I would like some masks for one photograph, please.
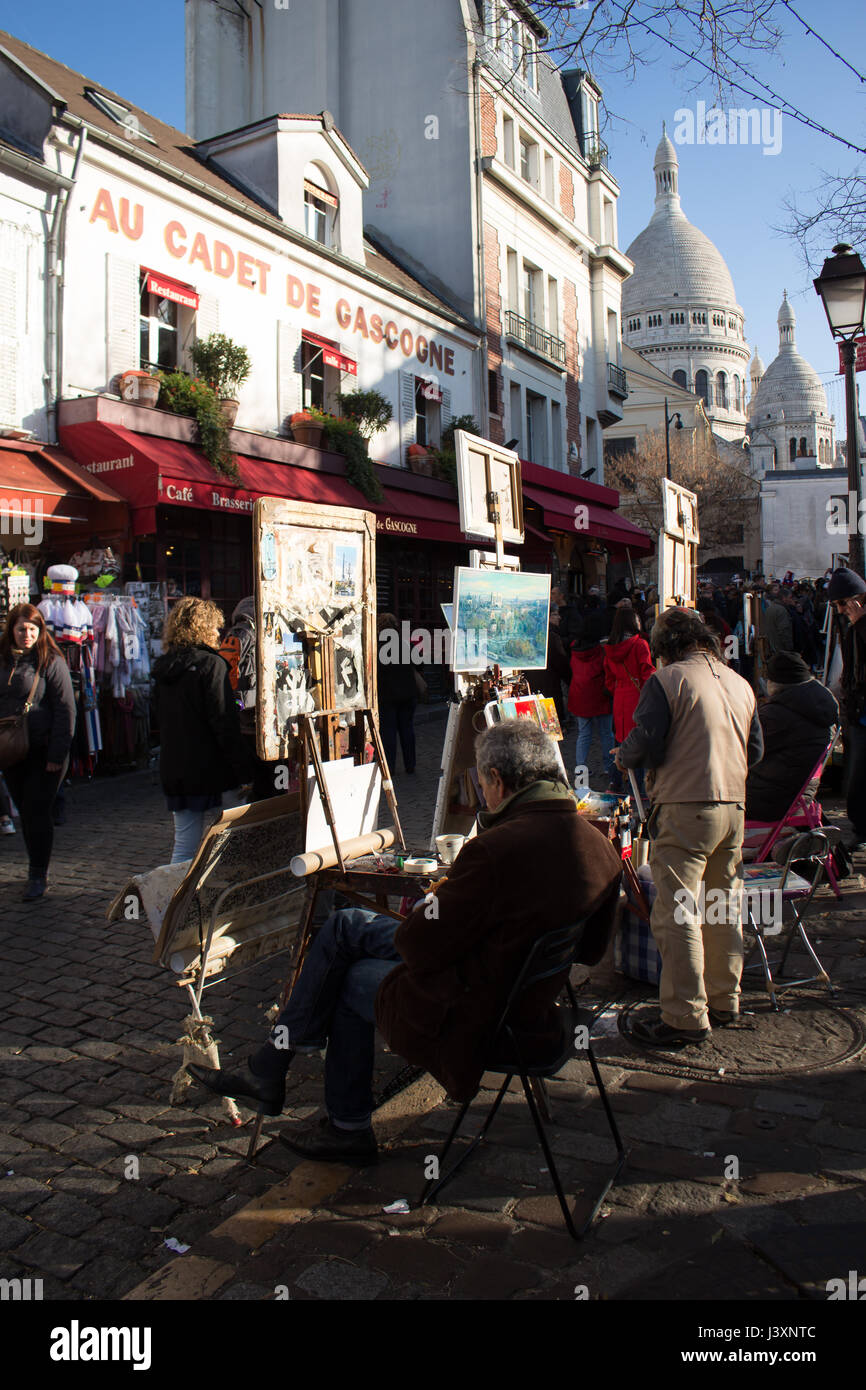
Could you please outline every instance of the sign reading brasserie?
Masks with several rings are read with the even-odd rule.
[[[163,240],[167,253],[177,262],[183,261],[188,267],[225,280],[235,280],[239,286],[266,296],[273,288],[271,263],[172,218],[163,226]],[[333,303],[333,314],[341,329],[357,334],[375,344],[384,342],[387,348],[451,376],[455,375],[454,350],[378,312],[372,307],[340,297]],[[89,219],[90,223],[101,222],[113,233],[121,234],[131,241],[139,241],[145,229],[145,207],[139,203],[132,204],[128,198],[119,198],[117,208],[109,190],[102,188],[98,191]],[[302,310],[309,318],[322,319],[321,286],[288,273],[285,280],[285,302],[289,307]]]

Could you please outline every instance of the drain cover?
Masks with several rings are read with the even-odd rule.
[[[623,1008],[619,1015],[620,1038],[610,1039],[603,1060],[643,1070],[657,1070],[665,1074],[730,1082],[757,1077],[778,1078],[823,1070],[852,1059],[866,1047],[866,1030],[856,1014],[843,1006],[803,993],[786,997],[778,1014],[771,1009],[766,995],[744,995],[741,1001],[741,1018],[737,1025],[716,1029],[705,1044],[667,1053],[650,1048],[631,1037],[631,1021],[653,1013],[658,1007],[653,1001],[639,1001]]]

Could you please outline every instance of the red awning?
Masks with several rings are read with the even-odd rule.
[[[166,299],[192,309],[197,310],[199,306],[199,296],[194,287],[190,286],[171,277],[162,275],[158,272],[143,267],[143,272],[146,277],[146,289],[161,298]]]
[[[560,495],[525,484],[522,489],[526,498],[542,508],[545,527],[571,535],[576,539],[581,536],[602,540],[622,549],[627,547],[637,553],[650,554],[653,549],[653,541],[645,532],[613,511],[575,497]]]
[[[441,540],[466,546],[467,542],[460,530],[457,502],[387,487],[382,502],[371,503],[342,475],[238,455],[239,483],[219,478],[205,457],[190,445],[180,441],[139,434],[118,425],[93,422],[66,426],[62,430],[64,443],[88,471],[108,477],[130,502],[135,534],[151,534],[155,529],[155,507],[165,505],[201,508],[232,514],[251,514],[256,497],[269,496],[370,510],[377,514],[377,532],[382,535],[414,539]]]
[[[123,499],[110,488],[95,480],[59,451],[41,444],[16,441],[12,447],[0,440],[0,515],[13,518],[24,515],[38,516],[46,522],[87,524],[93,522],[93,506],[108,502],[123,507]]]
[[[324,365],[330,366],[348,374],[357,375],[357,363],[341,351],[339,343],[334,340],[327,339],[307,330],[302,330],[302,341],[322,349],[323,361]]]
[[[307,179],[304,179],[304,189],[314,197],[319,199],[334,208],[338,207],[338,199],[327,190]]]

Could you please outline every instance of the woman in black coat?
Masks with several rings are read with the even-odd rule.
[[[164,651],[154,664],[153,674],[160,739],[160,778],[174,821],[175,837],[171,863],[193,859],[201,842],[206,811],[222,805],[222,792],[249,779],[254,771],[242,740],[238,710],[230,682],[228,662],[218,652],[223,615],[215,603],[194,598],[183,598],[171,609],[163,634]]]
[[[24,760],[4,770],[5,781],[21,816],[22,831],[29,858],[28,882],[22,900],[30,903],[44,896],[53,841],[52,807],[66,769],[76,720],[75,699],[68,668],[38,609],[28,603],[14,607],[8,615],[0,641],[0,718],[19,715],[29,701],[27,720],[29,750]]]

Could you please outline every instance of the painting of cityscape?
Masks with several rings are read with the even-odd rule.
[[[537,669],[546,667],[550,587],[550,574],[473,569],[460,567],[455,570],[455,590],[452,656],[452,669],[461,672],[482,672],[489,666],[496,664],[505,669]]]

